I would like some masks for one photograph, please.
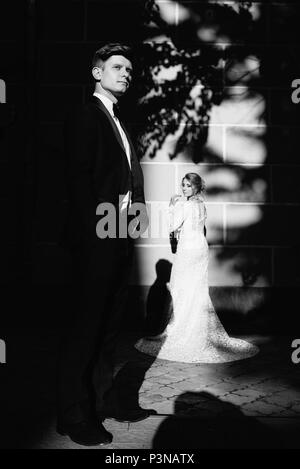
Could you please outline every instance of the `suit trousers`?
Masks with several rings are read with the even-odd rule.
[[[103,408],[105,395],[112,387],[115,367],[115,354],[121,329],[124,322],[124,315],[128,288],[127,284],[132,264],[133,254],[133,240],[129,237],[122,239],[95,239],[91,242],[84,243],[73,252],[74,266],[74,294],[79,295],[78,307],[74,314],[72,324],[62,344],[58,369],[58,419],[64,423],[76,423],[87,418]]]

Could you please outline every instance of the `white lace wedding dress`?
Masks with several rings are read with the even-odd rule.
[[[221,323],[215,311],[209,295],[208,278],[208,266],[209,254],[207,241],[204,232],[204,228],[206,216],[206,209],[202,198],[192,200],[180,201],[169,209],[169,231],[180,229],[180,234],[169,286],[173,305],[173,315],[163,335],[155,338],[143,338],[134,345],[141,352],[163,359],[174,361],[192,363],[218,363],[244,359],[255,355],[259,350],[257,346],[240,339],[229,337]]]

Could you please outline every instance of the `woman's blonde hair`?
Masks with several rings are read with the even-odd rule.
[[[195,194],[193,195],[199,194],[199,195],[203,193],[205,189],[205,185],[204,181],[200,176],[199,174],[190,172],[192,173],[188,173],[183,177],[182,182],[185,179],[191,183],[191,184],[195,189]]]

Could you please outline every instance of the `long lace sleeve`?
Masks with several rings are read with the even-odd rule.
[[[198,203],[199,209],[199,219],[200,217],[199,221],[205,220],[207,217],[207,212],[206,207],[203,201],[204,200],[200,200]]]
[[[170,233],[173,231],[178,230],[183,224],[187,216],[187,208],[188,208],[186,203],[179,201],[173,206],[170,206],[168,210],[168,228]]]
[[[207,217],[206,207],[203,200],[199,198],[198,199],[194,199],[190,206],[191,208],[191,219],[192,223],[191,225],[191,229],[195,231],[202,230],[203,224],[205,221]]]

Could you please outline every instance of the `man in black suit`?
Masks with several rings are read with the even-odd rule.
[[[105,417],[113,417],[126,421],[137,421],[149,417],[149,411],[137,407],[125,408],[118,385],[114,387],[114,355],[121,326],[124,319],[124,306],[133,250],[133,238],[147,228],[147,221],[143,185],[143,174],[128,133],[118,114],[117,105],[118,99],[126,93],[132,78],[132,60],[130,48],[120,44],[107,44],[94,54],[92,73],[95,81],[95,91],[91,102],[71,114],[67,122],[65,135],[69,197],[69,213],[66,238],[72,250],[82,302],[76,318],[63,349],[60,361],[58,383],[58,432],[68,434],[73,441],[85,445],[105,444],[112,442],[112,435],[101,425]],[[139,211],[132,210],[138,205]]]

